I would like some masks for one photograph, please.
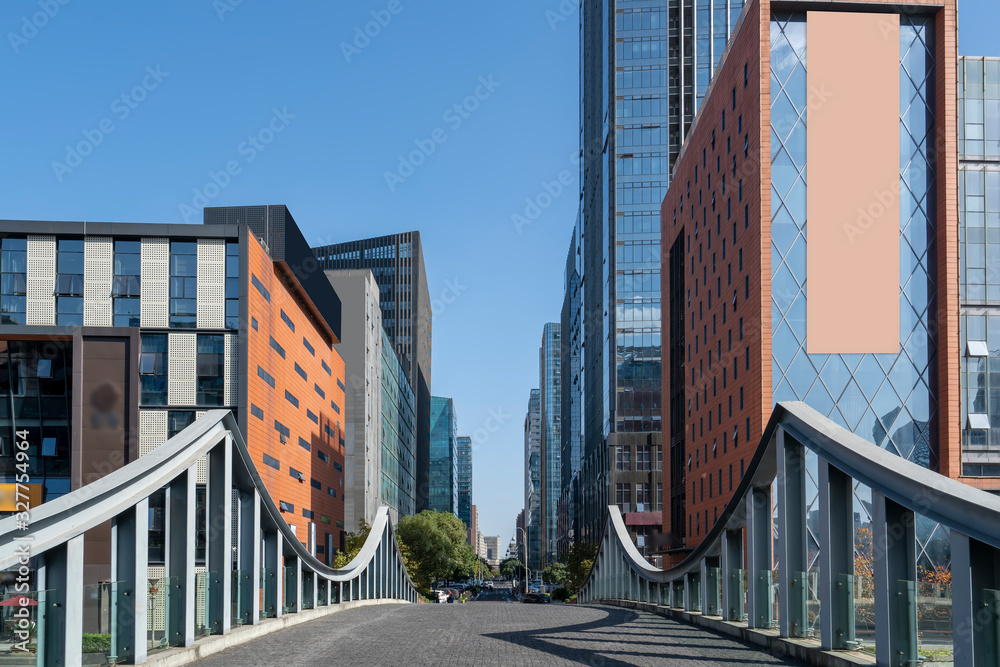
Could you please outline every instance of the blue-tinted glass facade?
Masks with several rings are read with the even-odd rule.
[[[959,142],[960,160],[959,183],[959,260],[961,315],[962,447],[962,475],[979,477],[1000,477],[1000,58],[960,58],[959,63]]]
[[[4,238],[0,243],[0,320],[4,324],[26,324],[27,262],[27,243],[25,238]]]
[[[71,453],[70,424],[72,385],[72,343],[68,341],[0,341],[0,482],[14,483],[18,475],[26,473],[29,484],[43,486],[43,503],[70,492],[71,484]],[[18,461],[15,457],[19,451],[27,451],[27,461]],[[15,442],[27,442],[27,450],[21,450]]]
[[[935,370],[937,345],[931,320],[934,316],[936,212],[934,166],[926,156],[935,149],[933,20],[917,16],[900,16],[900,274],[899,278],[900,350],[894,354],[810,354],[806,352],[807,155],[806,150],[807,69],[806,14],[774,15],[771,24],[771,120],[772,401],[801,400],[851,431],[890,452],[932,469],[938,466],[935,423],[937,411]],[[940,526],[918,526],[918,566],[931,567],[934,554],[930,546]],[[859,527],[870,525],[871,490],[858,485],[855,490],[855,520]],[[807,455],[807,493],[809,517],[818,510],[816,456]],[[809,569],[818,567],[818,542],[813,535],[819,526],[809,518]]]
[[[384,330],[382,336],[381,380],[382,384],[381,419],[381,445],[382,449],[381,472],[381,496],[384,501],[396,509],[399,517],[415,514],[415,489],[414,485],[416,437],[416,399],[403,368]]]
[[[457,421],[453,399],[432,396],[430,403],[429,493],[428,494],[428,510],[457,514],[458,504],[457,471]]]
[[[463,522],[468,530],[471,525],[471,515],[473,484],[472,461],[472,437],[460,436],[457,440],[457,478],[458,508],[457,515]]]
[[[556,561],[558,555],[557,536],[558,503],[561,483],[560,466],[561,433],[560,402],[561,380],[560,352],[561,340],[560,323],[548,323],[544,326],[541,346],[539,352],[539,371],[541,422],[541,455],[542,511],[545,563]]]
[[[533,570],[538,570],[543,566],[542,499],[541,406],[540,389],[531,389],[529,403],[524,425],[525,465],[524,503],[525,511],[524,529],[527,542],[527,566]]]

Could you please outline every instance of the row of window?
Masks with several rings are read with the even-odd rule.
[[[615,470],[620,471],[648,471],[653,470],[652,452],[655,450],[655,458],[656,470],[662,469],[662,449],[659,447],[653,447],[646,445],[640,445],[635,447],[635,460],[633,464],[631,447],[617,447],[615,451]]]

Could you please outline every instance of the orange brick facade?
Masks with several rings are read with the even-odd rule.
[[[663,531],[679,549],[666,560],[676,560],[701,542],[725,507],[759,441],[772,406],[771,317],[770,30],[771,0],[754,0],[748,4],[674,169],[671,184],[661,208],[663,323],[664,351],[681,342],[671,340],[670,254],[675,248],[684,252],[684,345],[683,470],[672,470],[668,447],[681,435],[672,433],[670,419],[664,419]],[[960,430],[958,344],[958,258],[956,62],[955,2],[947,0],[936,15],[938,154],[937,182],[938,220],[937,378],[938,422],[931,427],[937,432],[942,473],[956,478],[960,470]],[[671,487],[683,475],[685,511],[684,526],[671,525]],[[663,389],[665,409],[675,390],[664,372]],[[911,5],[937,4],[920,0]]]
[[[282,514],[303,544],[308,544],[309,524],[316,523],[317,558],[326,563],[332,556],[326,551],[327,534],[333,535],[333,549],[341,548],[345,490],[343,428],[345,364],[333,345],[338,342],[325,324],[317,320],[303,302],[301,287],[280,265],[273,262],[257,239],[249,235],[249,275],[244,276],[248,296],[247,349],[247,398],[245,402],[248,446],[254,462],[275,502],[288,503],[293,509]],[[288,431],[283,443],[278,423]],[[292,470],[302,473],[302,480],[292,476]],[[267,296],[254,283],[259,282]]]

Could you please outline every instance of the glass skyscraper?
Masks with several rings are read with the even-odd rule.
[[[457,506],[457,514],[468,530],[473,524],[472,518],[473,508],[472,503],[473,481],[472,458],[472,438],[467,436],[459,436],[457,440],[457,490],[458,497]]]
[[[651,477],[642,481],[613,474],[615,451],[652,446],[659,456],[661,423],[661,322],[659,206],[669,184],[671,169],[743,7],[743,0],[671,0],[663,4],[642,0],[584,0],[581,15],[581,161],[584,331],[584,386],[583,539],[597,540],[612,494],[622,495],[649,512],[654,504],[637,499],[659,482]]]
[[[441,397],[431,397],[430,406],[429,488],[427,509],[435,511],[457,514],[458,506],[457,470],[458,466],[457,421],[453,399]]]
[[[544,540],[544,559],[546,564],[553,562],[558,558],[557,539],[557,513],[561,482],[560,467],[561,433],[561,396],[560,349],[561,345],[560,324],[547,322],[544,326],[539,356],[539,372],[541,419],[541,441],[542,521]]]
[[[525,472],[524,491],[524,537],[527,541],[527,567],[533,570],[540,570],[542,566],[542,543],[543,535],[541,529],[542,520],[541,439],[541,402],[539,389],[531,389],[528,408],[524,424],[524,468]]]
[[[959,182],[961,339],[962,373],[962,475],[972,477],[1000,477],[1000,58],[978,58],[964,57],[959,59]]]

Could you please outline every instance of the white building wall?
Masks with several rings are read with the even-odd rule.
[[[83,321],[85,326],[111,326],[113,322],[113,313],[111,292],[114,272],[113,259],[113,239],[109,237],[86,237],[84,241],[84,312]]]
[[[196,403],[196,333],[169,333],[168,338],[168,406],[190,406]]]
[[[54,295],[56,270],[56,240],[54,236],[28,235],[26,245],[26,325],[55,325],[55,299]]]
[[[197,328],[223,328],[225,323],[225,261],[226,245],[224,239],[199,239],[197,247]]]
[[[140,284],[141,304],[140,323],[142,327],[169,327],[168,309],[169,305],[169,241],[164,238],[143,238],[141,248],[141,277]]]

